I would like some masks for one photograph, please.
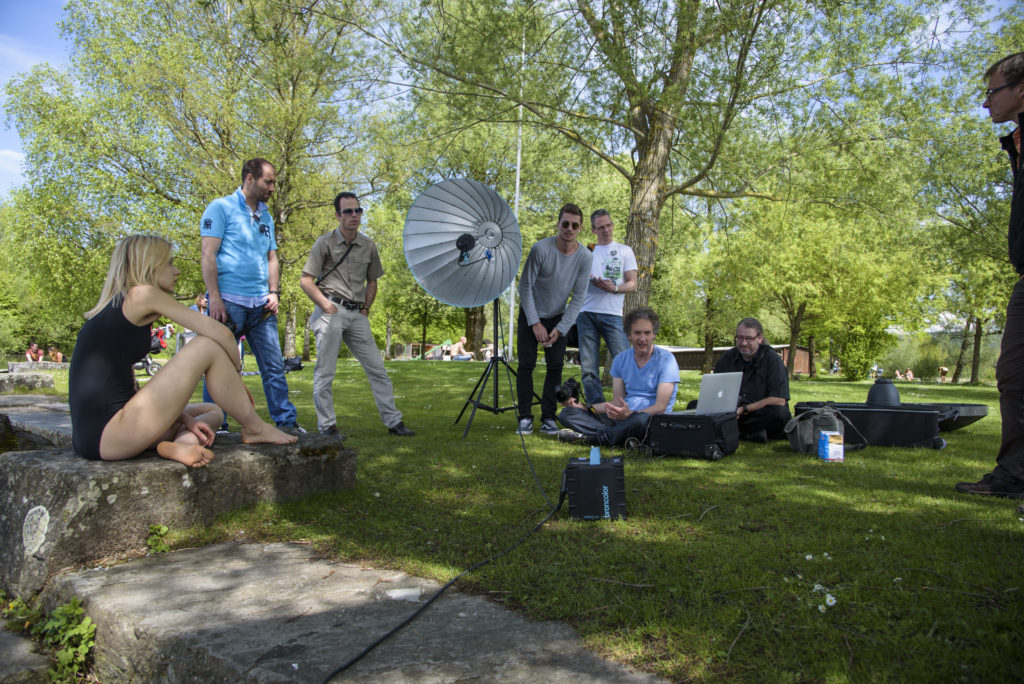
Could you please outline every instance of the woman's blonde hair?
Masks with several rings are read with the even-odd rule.
[[[91,318],[97,314],[115,298],[122,299],[129,289],[139,284],[156,285],[156,272],[159,267],[169,262],[173,252],[173,245],[161,236],[142,234],[125,237],[119,242],[112,254],[110,266],[96,306],[85,314],[85,318]]]

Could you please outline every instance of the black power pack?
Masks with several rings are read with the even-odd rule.
[[[625,489],[623,461],[619,458],[602,458],[600,464],[591,464],[588,458],[575,458],[570,460],[563,473],[563,490],[568,496],[570,518],[577,520],[626,519]]]
[[[739,441],[738,426],[735,411],[723,414],[703,415],[669,413],[653,416],[649,424],[648,442],[654,453],[678,456],[687,456],[717,460],[736,451]]]

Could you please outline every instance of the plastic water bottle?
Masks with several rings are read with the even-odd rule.
[[[601,461],[601,455],[600,450],[598,446],[592,446],[590,452],[590,457],[589,461],[590,465],[600,465]]]

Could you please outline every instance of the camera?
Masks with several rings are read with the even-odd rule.
[[[555,393],[556,399],[559,403],[563,403],[571,399],[579,399],[581,386],[575,378],[570,378],[562,384],[555,387]]]

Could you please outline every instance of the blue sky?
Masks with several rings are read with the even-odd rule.
[[[35,63],[47,62],[57,67],[65,66],[68,61],[68,48],[60,38],[57,24],[63,13],[64,0],[0,0],[0,85],[5,84],[16,74],[28,71]],[[17,131],[7,127],[5,115],[0,130],[0,197],[6,196],[11,187],[21,182],[20,165],[23,156]],[[6,99],[0,90],[0,110],[5,105]]]

